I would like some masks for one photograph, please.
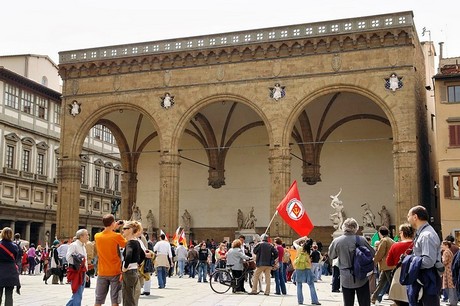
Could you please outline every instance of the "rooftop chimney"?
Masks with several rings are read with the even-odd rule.
[[[440,47],[439,56],[438,72],[439,74],[441,71],[441,63],[443,56],[443,46],[444,42],[439,42],[439,49]]]

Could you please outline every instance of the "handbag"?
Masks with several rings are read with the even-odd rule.
[[[154,272],[154,268],[152,260],[153,259],[147,258],[144,261],[144,268],[143,272],[146,273],[152,273]]]
[[[250,270],[255,270],[256,268],[256,262],[254,260],[250,260],[248,261],[244,261],[243,264],[244,268]]]

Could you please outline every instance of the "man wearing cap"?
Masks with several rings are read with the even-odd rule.
[[[95,240],[95,246],[98,256],[98,275],[95,292],[95,306],[99,306],[106,303],[105,302],[106,297],[110,287],[111,304],[114,306],[121,304],[121,260],[119,254],[119,248],[125,247],[127,241],[121,234],[113,231],[125,223],[120,219],[117,223],[112,214],[106,214],[102,219],[105,229],[101,232],[96,234],[94,238]]]
[[[272,263],[278,255],[276,248],[272,244],[268,243],[269,236],[266,233],[261,235],[262,242],[258,243],[254,248],[254,253],[256,256],[256,269],[254,273],[253,280],[253,284],[252,291],[248,293],[251,295],[256,295],[259,293],[258,288],[258,281],[261,274],[264,273],[265,277],[266,286],[264,294],[268,296],[270,293],[270,287],[271,275]]]

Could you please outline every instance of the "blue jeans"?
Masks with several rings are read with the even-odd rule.
[[[179,275],[181,278],[184,274],[185,260],[178,260],[177,263],[178,263]]]
[[[194,278],[196,274],[196,266],[197,262],[196,261],[193,261],[189,262],[189,277]]]
[[[284,271],[284,265],[282,264],[280,264],[280,268],[279,269],[274,271],[275,283],[275,294],[281,294],[281,292],[284,296],[286,293],[286,284],[285,286],[286,280],[286,275]]]
[[[315,277],[315,281],[320,280],[321,278],[321,268],[320,263],[312,263],[312,267],[311,270],[312,270]]]
[[[319,302],[314,284],[314,276],[311,270],[307,268],[307,283],[309,286],[310,293],[311,297],[311,302],[313,303],[317,303]],[[297,284],[297,296],[298,302],[299,304],[303,304],[304,300],[302,288],[302,282],[297,281],[296,286]]]
[[[159,288],[165,288],[166,282],[166,276],[168,272],[169,268],[167,267],[157,267],[157,276]]]
[[[206,281],[207,267],[207,263],[205,262],[200,262],[198,265],[198,282],[204,281],[204,282]]]
[[[82,284],[75,293],[74,292],[72,296],[70,299],[67,303],[66,306],[81,306],[82,297],[83,291],[85,287],[86,278],[86,274],[84,273],[82,273],[83,280]]]

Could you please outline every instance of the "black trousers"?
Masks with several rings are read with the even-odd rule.
[[[344,302],[344,306],[352,306],[354,305],[355,297],[355,292],[358,298],[358,302],[359,306],[370,306],[371,302],[370,301],[370,293],[369,282],[367,281],[362,287],[356,288],[348,288],[342,287],[342,290]]]
[[[333,266],[332,277],[332,291],[334,291],[335,292],[340,290],[340,270],[337,266]]]

